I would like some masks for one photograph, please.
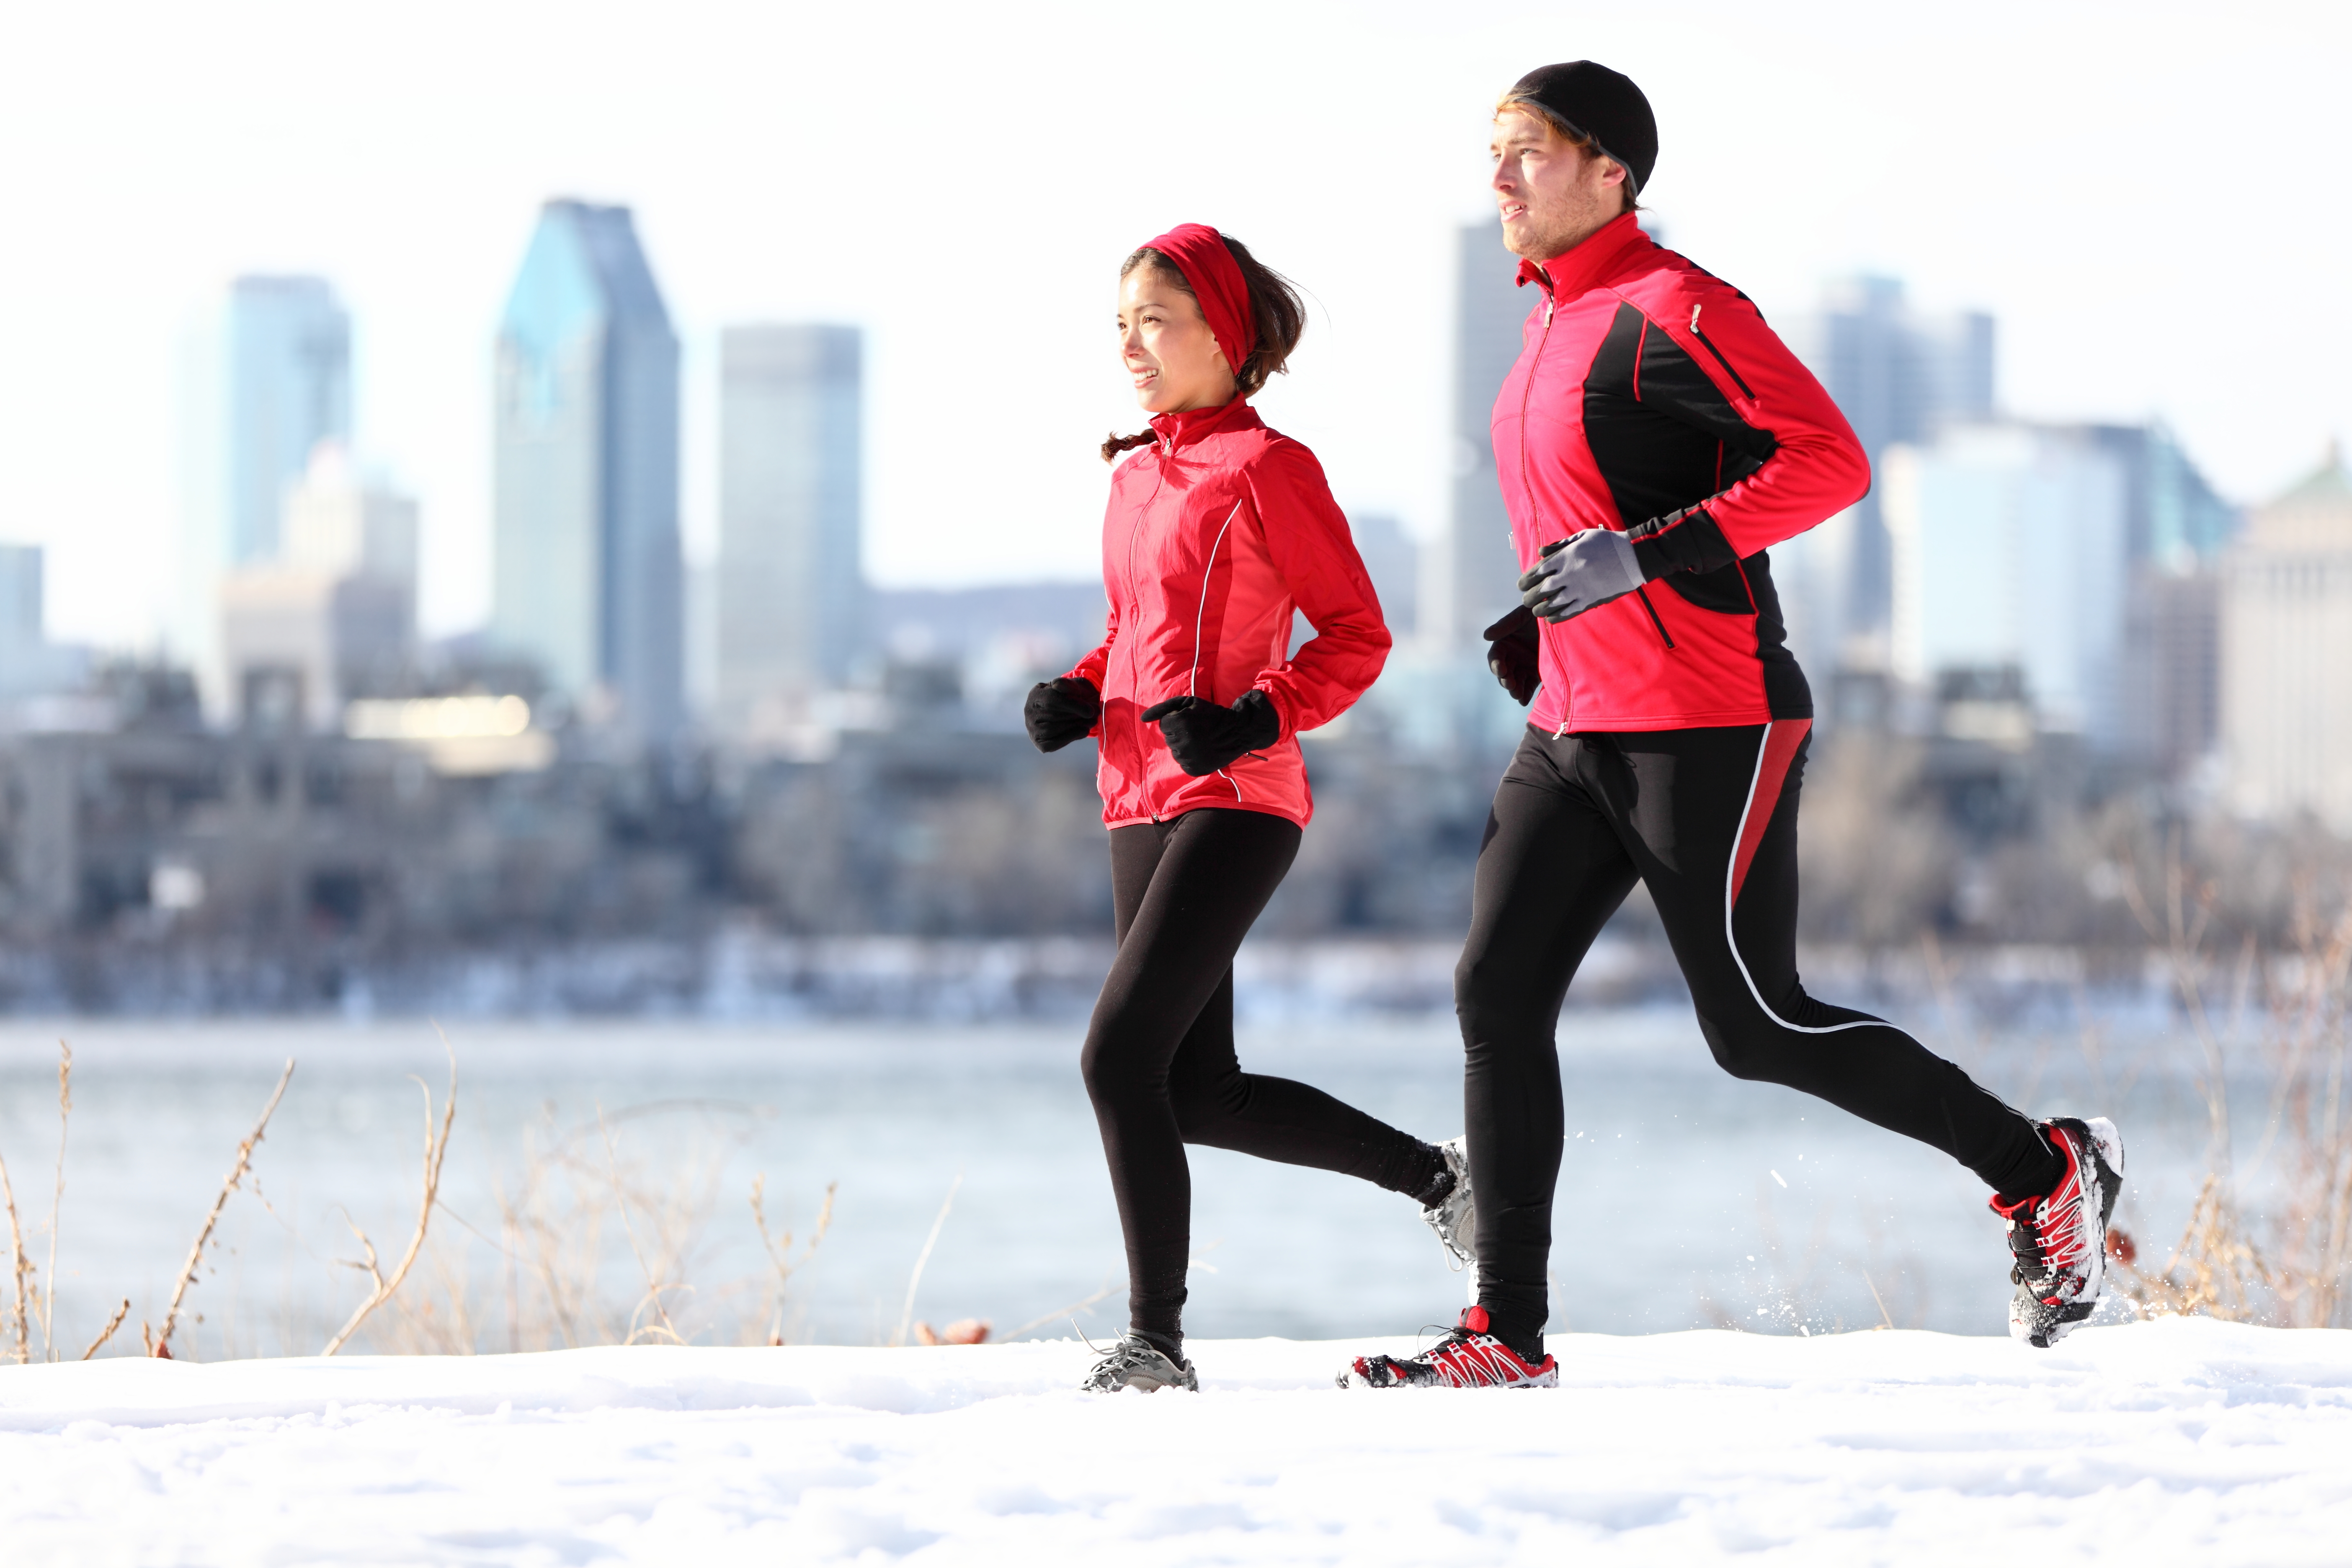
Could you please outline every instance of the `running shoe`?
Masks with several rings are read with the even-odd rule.
[[[1404,1360],[1386,1355],[1356,1358],[1341,1369],[1336,1379],[1339,1387],[1557,1387],[1559,1374],[1556,1358],[1547,1353],[1538,1363],[1530,1363],[1489,1332],[1489,1316],[1483,1307],[1475,1304],[1465,1309],[1453,1330],[1436,1346]]]
[[[1080,1387],[1086,1392],[1116,1393],[1131,1387],[1148,1393],[1170,1386],[1198,1392],[1197,1374],[1190,1361],[1174,1361],[1139,1335],[1129,1334],[1123,1338],[1094,1365]]]
[[[2004,1220],[2014,1260],[2011,1277],[2016,1288],[2010,1312],[2011,1336],[2037,1348],[2048,1348],[2094,1314],[2105,1285],[2105,1236],[2120,1191],[2125,1157],[2118,1131],[2109,1120],[2062,1118],[2042,1124],[2043,1134],[2066,1156],[2066,1174],[2049,1194],[2006,1203],[1996,1194],[1989,1205]]]
[[[1475,1218],[1470,1173],[1466,1159],[1466,1134],[1436,1145],[1454,1181],[1449,1192],[1436,1205],[1422,1208],[1422,1217],[1433,1229],[1448,1258],[1449,1268],[1458,1272],[1466,1268],[1475,1277]]]

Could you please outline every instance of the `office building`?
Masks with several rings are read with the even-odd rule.
[[[231,287],[226,332],[227,465],[226,563],[234,566],[272,558],[279,552],[285,491],[302,475],[317,445],[327,440],[348,443],[351,435],[350,321],[325,279],[310,277],[245,277]]]
[[[1853,428],[1876,474],[1893,446],[1926,443],[1949,425],[1990,419],[1994,402],[1994,326],[1991,317],[1975,311],[1937,316],[1911,310],[1897,279],[1867,277],[1843,281],[1829,289],[1820,312],[1788,322],[1785,340],[1816,374]],[[1776,581],[1796,603],[1789,608],[1793,642],[1819,686],[1840,668],[1883,668],[1895,593],[1893,556],[1881,483],[1847,512],[1772,552]]]
[[[1389,630],[1399,643],[1412,637],[1417,630],[1422,551],[1418,544],[1403,529],[1397,517],[1382,513],[1366,513],[1350,518],[1354,542],[1372,582]]]
[[[869,614],[861,559],[862,493],[861,335],[855,328],[815,325],[752,325],[727,329],[721,338],[719,532],[717,590],[716,685],[720,714],[732,726],[765,702],[798,700],[821,689],[841,685],[868,645]]]
[[[208,704],[218,713],[230,706],[219,641],[218,595],[224,576],[236,569],[277,558],[281,548],[285,493],[300,477],[320,441],[349,442],[352,429],[351,322],[330,283],[318,277],[254,275],[236,279],[194,340],[183,393],[186,423],[184,521],[172,634],[175,653],[194,667]]]
[[[1889,648],[1892,674],[1917,689],[1935,688],[1957,673],[2015,669],[2042,729],[2081,733],[2096,748],[2120,750],[2126,739],[2120,700],[2128,570],[2128,478],[2120,458],[2077,429],[2003,424],[1951,427],[1929,446],[1893,446],[1879,472],[1890,550]]]
[[[2304,481],[2251,515],[2242,541],[2222,563],[2222,725],[2228,794],[2234,808],[2250,816],[2277,818],[2310,812],[2339,833],[2352,834],[2352,487],[2333,447],[2324,466]]]
[[[1519,604],[1516,584],[1519,568],[1496,466],[1491,426],[1494,403],[1522,348],[1524,325],[1536,301],[1517,282],[1518,258],[1504,248],[1499,224],[1491,217],[1457,230],[1454,374],[1452,384],[1452,485],[1446,536],[1428,553],[1426,580],[1418,599],[1419,631],[1440,647],[1475,647],[1484,627]]]
[[[678,343],[627,209],[557,199],[546,204],[504,310],[497,344],[492,633],[504,647],[538,662],[554,688],[597,711],[610,710],[624,732],[654,744],[672,739],[683,719],[684,587],[678,530]]]
[[[415,500],[359,475],[341,446],[321,442],[306,473],[286,496],[282,547],[275,557],[228,573],[220,587],[222,664],[232,713],[249,728],[339,731],[348,700],[399,689],[414,665],[418,552],[417,513]]]
[[[0,689],[18,685],[20,673],[35,662],[44,643],[44,551],[37,545],[0,543]]]

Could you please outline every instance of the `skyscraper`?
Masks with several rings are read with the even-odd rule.
[[[350,320],[327,280],[314,276],[254,276],[234,279],[218,313],[206,319],[187,368],[192,379],[184,390],[188,425],[186,514],[172,635],[176,652],[194,665],[208,701],[217,713],[230,697],[221,661],[217,595],[225,575],[240,567],[274,559],[280,549],[285,496],[321,441],[349,442],[352,424]]]
[[[37,545],[0,543],[0,696],[33,686],[41,671],[45,648],[44,604],[44,551]]]
[[[2114,451],[2078,427],[1990,424],[1952,428],[1927,446],[1895,445],[1879,478],[1892,548],[1891,660],[1893,674],[1923,688],[1953,672],[2017,670],[2043,728],[2081,733],[2102,751],[2118,749],[2127,741],[2121,672],[2128,590],[2129,475]]]
[[[351,434],[350,321],[329,284],[321,278],[249,276],[236,279],[231,289],[226,335],[227,385],[227,564],[239,565],[272,557],[279,551],[284,491],[305,472],[314,447],[324,439],[348,443]]]
[[[865,645],[867,618],[861,561],[861,334],[854,328],[814,325],[754,325],[729,329],[722,334],[717,683],[720,711],[738,723],[759,703],[841,683]]]
[[[1522,330],[1534,300],[1517,282],[1518,258],[1504,248],[1499,224],[1491,217],[1459,229],[1453,395],[1453,485],[1446,538],[1432,554],[1433,578],[1420,596],[1420,631],[1442,647],[1475,645],[1483,627],[1519,604],[1516,584],[1519,570],[1496,467],[1491,428],[1494,403],[1522,348]]]
[[[683,717],[683,581],[678,529],[678,342],[626,209],[556,199],[546,204],[504,311],[497,349],[493,633],[502,644],[540,660],[556,689],[580,698],[600,690],[617,700],[620,722],[640,739],[658,743],[673,737]]]
[[[2254,511],[2222,572],[2222,729],[2231,804],[2246,815],[2283,818],[2311,812],[2339,834],[2352,833],[2352,481],[2344,471],[2341,454],[2332,444],[2321,467],[2298,485]]]
[[[1991,418],[1994,400],[1994,322],[1985,313],[1926,314],[1910,310],[1896,279],[1864,276],[1832,287],[1820,313],[1790,322],[1787,339],[1832,395],[1865,449],[1874,471],[1892,445],[1927,442],[1948,425]],[[1776,574],[1791,589],[1790,637],[1821,685],[1862,646],[1885,637],[1893,610],[1893,563],[1879,485],[1819,531],[1774,551]]]

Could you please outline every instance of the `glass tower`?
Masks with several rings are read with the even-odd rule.
[[[497,347],[493,632],[503,644],[540,661],[555,688],[579,699],[599,691],[617,702],[620,722],[640,739],[659,744],[674,736],[683,718],[683,581],[678,529],[679,345],[627,210],[558,199],[546,205],[505,308]]]
[[[315,447],[324,439],[348,443],[351,435],[350,321],[326,280],[313,277],[247,276],[232,283],[226,323],[226,563],[236,565],[271,559],[279,552],[285,491],[304,473]]]
[[[720,709],[737,720],[763,700],[841,684],[863,647],[866,593],[861,563],[861,336],[855,328],[810,324],[729,328],[722,335],[718,675]]]

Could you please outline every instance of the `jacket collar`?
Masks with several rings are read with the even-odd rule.
[[[1262,423],[1244,397],[1237,395],[1225,405],[1155,416],[1149,422],[1164,450],[1171,451],[1192,444],[1215,430],[1260,427]]]
[[[1533,281],[1543,287],[1553,300],[1561,302],[1577,297],[1597,285],[1609,268],[1631,248],[1654,244],[1639,226],[1636,213],[1625,212],[1563,254],[1541,263],[1521,258],[1517,278],[1520,286]]]

